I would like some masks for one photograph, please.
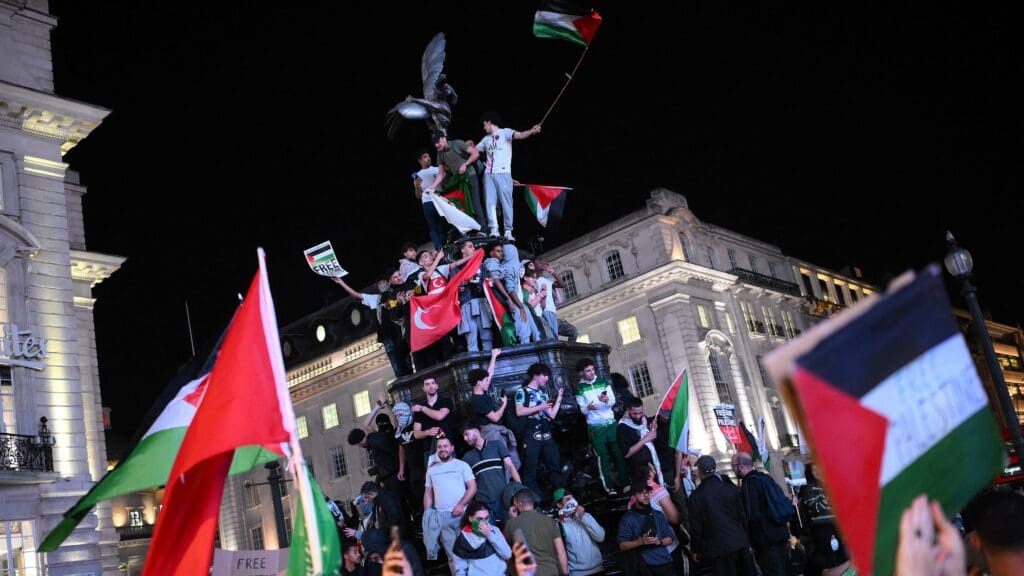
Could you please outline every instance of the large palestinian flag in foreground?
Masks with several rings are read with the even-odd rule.
[[[900,515],[920,493],[940,502],[947,514],[954,514],[997,474],[1005,454],[983,389],[962,334],[958,330],[937,266],[931,265],[916,278],[901,277],[890,291],[836,316],[767,356],[764,362],[775,382],[785,382],[785,394],[820,462],[833,507],[859,574],[892,574],[899,533]]]
[[[535,14],[534,29],[534,35],[539,38],[560,39],[585,46],[589,45],[601,23],[601,17],[596,11],[579,7],[575,3],[563,0],[550,0]]]

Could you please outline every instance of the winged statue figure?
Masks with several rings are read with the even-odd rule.
[[[408,96],[387,112],[385,120],[388,140],[394,138],[403,119],[418,120],[425,120],[429,131],[438,130],[446,134],[452,113],[452,107],[457,103],[457,96],[454,90],[447,82],[446,76],[443,72],[446,43],[444,33],[438,33],[428,44],[422,57],[421,70],[423,85],[423,98]]]

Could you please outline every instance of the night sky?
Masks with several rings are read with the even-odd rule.
[[[255,247],[268,250],[270,281],[282,325],[343,296],[333,284],[310,273],[300,252],[326,239],[332,240],[355,285],[366,285],[396,258],[402,240],[427,240],[420,206],[409,185],[417,151],[430,146],[424,125],[408,122],[394,142],[384,140],[384,113],[407,94],[420,95],[419,61],[425,45],[437,31],[448,35],[446,71],[460,98],[450,132],[456,137],[480,139],[480,113],[496,109],[507,127],[525,130],[540,119],[581,52],[576,45],[532,37],[533,4],[526,2],[422,3],[414,10],[400,3],[347,3],[258,6],[247,3],[80,2],[60,0],[50,6],[60,22],[52,37],[57,94],[113,109],[101,127],[66,157],[90,190],[84,199],[88,249],[129,257],[120,271],[97,287],[96,324],[104,403],[114,408],[114,425],[129,436],[157,394],[191,354],[185,314],[187,300],[198,345],[218,337],[256,270]],[[1022,57],[1016,16],[1008,6],[894,7],[866,14],[831,5],[728,6],[713,2],[664,4],[605,2],[595,5],[605,19],[576,78],[538,136],[515,145],[513,173],[519,181],[573,186],[562,230],[545,234],[547,248],[641,207],[651,188],[662,186],[684,194],[698,218],[779,245],[785,253],[835,269],[854,264],[877,281],[944,256],[944,231],[951,228],[974,255],[981,300],[997,321],[1017,325],[1024,315],[1019,296],[1024,280],[1014,231],[1021,215]],[[516,232],[521,240],[541,230],[519,197]]]

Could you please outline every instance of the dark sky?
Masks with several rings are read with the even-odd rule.
[[[428,40],[442,30],[448,37],[447,74],[460,97],[451,131],[456,137],[480,138],[479,114],[497,109],[511,128],[525,129],[540,119],[580,52],[573,44],[533,38],[531,2],[420,3],[415,10],[400,3],[273,4],[116,1],[93,3],[52,1],[60,23],[52,38],[57,93],[113,109],[112,115],[65,159],[83,175],[88,249],[128,256],[124,268],[97,288],[96,325],[105,404],[113,406],[115,426],[130,430],[190,353],[184,306],[188,301],[198,343],[216,339],[255,272],[255,246],[265,247],[280,322],[288,323],[341,296],[339,289],[309,272],[300,251],[326,239],[332,240],[356,284],[364,285],[395,259],[402,239],[426,240],[426,229],[409,184],[416,151],[429,145],[423,125],[408,124],[394,143],[384,140],[383,114],[399,99],[420,92],[419,59]],[[605,1],[596,5],[605,20],[573,84],[536,138],[515,145],[514,175],[521,181],[573,186],[562,230],[546,234],[549,247],[641,206],[650,189],[660,185],[684,194],[699,218],[776,244],[789,254],[836,269],[852,263],[877,279],[942,258],[945,229],[952,229],[975,256],[981,300],[998,321],[1016,325],[1024,315],[1018,296],[1024,282],[1016,236],[1021,215],[1022,57],[1015,14],[1000,6],[908,7],[904,4],[865,14],[832,5],[727,6],[712,2],[659,4]],[[521,203],[516,234],[521,238],[540,229]]]

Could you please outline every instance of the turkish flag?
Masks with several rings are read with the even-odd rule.
[[[410,298],[410,343],[412,352],[418,351],[436,342],[460,323],[461,311],[458,299],[458,290],[462,283],[475,275],[481,266],[483,258],[483,250],[478,248],[465,266],[454,276],[450,278],[447,284],[440,292]]]

